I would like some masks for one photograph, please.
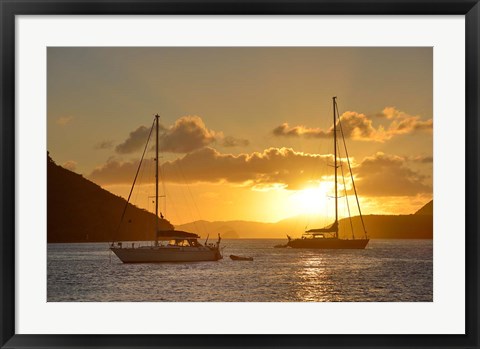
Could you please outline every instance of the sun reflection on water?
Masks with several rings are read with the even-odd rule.
[[[295,293],[297,298],[303,301],[318,302],[332,301],[332,293],[333,289],[331,281],[331,267],[327,263],[327,259],[321,254],[313,252],[305,255],[303,259],[299,262],[299,267],[296,271],[296,278],[298,281],[295,285]]]

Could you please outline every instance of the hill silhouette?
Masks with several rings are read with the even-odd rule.
[[[416,215],[433,215],[433,200],[431,201],[425,205],[414,214]]]
[[[154,240],[155,215],[147,211],[130,204],[128,205],[122,226],[118,229],[122,213],[125,206],[126,200],[107,191],[90,181],[75,173],[55,164],[47,153],[47,239],[48,243],[57,242],[105,242],[115,240],[131,241],[135,240]],[[160,228],[164,230],[173,229],[172,225],[166,220],[160,220]]]
[[[433,215],[415,215],[368,215],[363,217],[367,232],[370,238],[382,238],[405,239],[433,239]],[[353,226],[356,237],[363,237],[360,216],[352,217]],[[343,219],[339,221],[340,232],[344,231],[344,236],[351,237],[351,232],[350,223],[348,219]]]

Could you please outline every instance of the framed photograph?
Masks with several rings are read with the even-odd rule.
[[[420,347],[478,348],[478,231],[479,1],[318,2],[139,2],[1,1],[1,79],[2,83],[1,190],[1,347],[315,347]]]

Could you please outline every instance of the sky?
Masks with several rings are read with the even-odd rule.
[[[127,198],[156,113],[160,114],[160,210],[175,225],[202,219],[210,221],[244,220],[271,222],[302,214],[316,215],[328,222],[333,214],[333,116],[332,97],[337,96],[339,117],[363,214],[411,214],[433,198],[433,48],[226,47],[93,48],[49,47],[47,52],[47,145],[51,156],[56,163],[79,174],[117,195]],[[135,205],[154,211],[154,137],[150,142],[131,201]],[[353,215],[357,214],[351,178],[347,177],[339,186],[339,216],[348,214],[345,196],[349,201]],[[343,143],[339,143],[339,156],[342,160],[337,173],[350,174]]]

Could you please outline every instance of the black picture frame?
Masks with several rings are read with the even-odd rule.
[[[478,206],[479,160],[479,62],[480,6],[478,0],[290,0],[231,1],[227,0],[112,0],[89,1],[43,0],[0,0],[1,47],[1,106],[0,181],[1,203],[0,220],[1,224],[0,245],[1,250],[0,269],[1,284],[0,293],[0,348],[40,347],[45,348],[63,347],[101,348],[105,347],[142,348],[152,347],[167,348],[253,347],[304,348],[316,347],[329,348],[397,348],[401,347],[430,348],[479,348],[478,316],[479,312],[478,293],[480,267],[478,257],[479,245]],[[466,59],[466,210],[465,214],[466,220],[466,335],[192,335],[188,336],[166,335],[37,335],[15,334],[15,177],[15,15],[131,15],[135,14],[246,15],[310,15],[315,14],[368,15],[465,15]]]

